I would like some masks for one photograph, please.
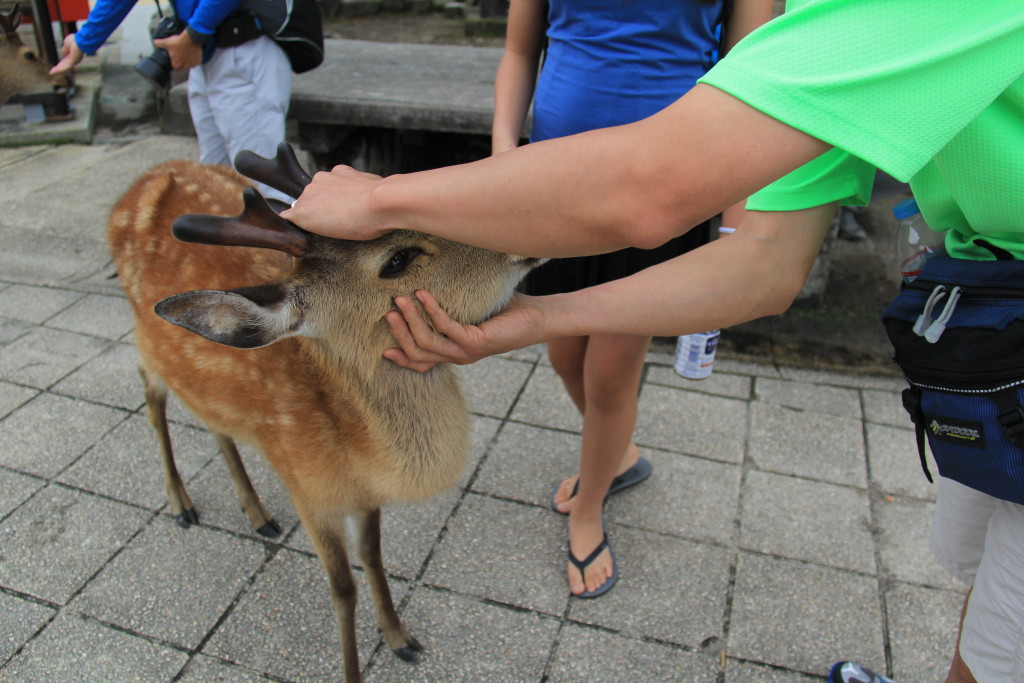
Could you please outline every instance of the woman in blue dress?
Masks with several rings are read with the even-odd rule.
[[[723,51],[772,16],[772,0],[549,0],[511,0],[504,53],[496,75],[492,154],[498,154],[518,146],[531,101],[534,107],[530,142],[534,142],[634,122],[662,110],[695,85]],[[615,560],[604,531],[602,508],[606,495],[646,479],[652,468],[631,440],[637,417],[637,393],[650,337],[601,335],[558,339],[548,344],[549,359],[583,418],[579,476],[565,479],[552,492],[552,508],[569,516],[569,563],[567,567],[571,592],[581,597],[595,597],[609,590],[617,579]],[[533,296],[573,291],[624,277],[698,247],[708,240],[708,224],[704,224],[653,250],[628,249],[604,255],[554,260],[530,274],[523,289]],[[723,224],[737,225],[742,217],[742,204],[723,213]]]

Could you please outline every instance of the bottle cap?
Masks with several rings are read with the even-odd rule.
[[[911,217],[920,211],[915,198],[911,198],[896,204],[893,208],[893,215],[898,220],[903,220]]]

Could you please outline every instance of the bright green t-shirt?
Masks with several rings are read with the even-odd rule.
[[[850,204],[867,203],[875,166],[910,184],[925,219],[935,229],[948,230],[946,249],[957,257],[990,260],[993,253],[971,242],[977,236],[1024,259],[1024,0],[1006,0],[972,3],[961,0],[811,0],[770,22],[742,42],[702,79],[779,120],[837,147],[833,150],[756,194],[749,203],[751,209],[776,211],[806,208],[838,200]]]

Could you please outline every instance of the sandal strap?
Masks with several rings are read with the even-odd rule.
[[[568,558],[573,565],[582,573],[596,558],[602,551],[608,547],[608,540],[607,533],[604,533],[603,539],[597,547],[583,560],[579,560],[573,553],[570,546],[568,553]]]

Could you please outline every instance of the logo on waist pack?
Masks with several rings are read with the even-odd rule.
[[[933,437],[947,442],[980,449],[985,449],[985,437],[982,423],[962,420],[940,416],[929,416],[928,429]]]

